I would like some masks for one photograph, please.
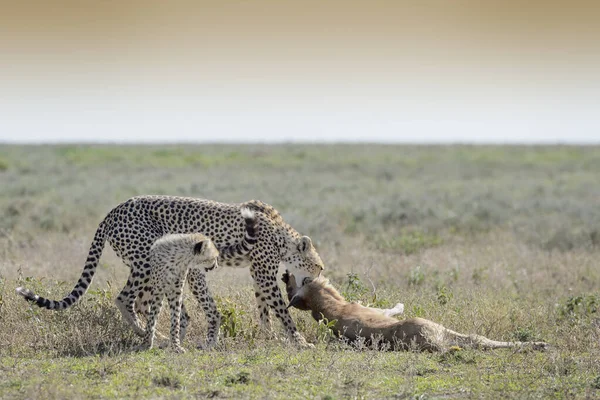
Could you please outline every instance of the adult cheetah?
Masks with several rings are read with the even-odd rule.
[[[110,211],[97,229],[81,276],[71,293],[60,301],[49,300],[35,295],[26,289],[18,288],[18,293],[41,307],[60,310],[72,306],[87,290],[95,273],[104,245],[107,240],[116,253],[131,270],[127,283],[116,299],[116,303],[124,318],[139,336],[145,335],[135,310],[136,304],[141,312],[146,312],[149,296],[147,284],[150,278],[150,264],[149,255],[152,244],[159,238],[167,234],[180,233],[201,233],[211,238],[217,248],[222,249],[242,241],[244,237],[245,223],[241,213],[241,208],[248,208],[256,213],[256,224],[257,242],[248,256],[239,256],[231,260],[223,260],[222,265],[238,267],[250,266],[250,272],[254,282],[255,294],[262,327],[270,331],[269,307],[273,309],[276,315],[283,324],[289,337],[299,346],[308,346],[304,338],[298,331],[286,308],[277,283],[277,274],[280,263],[299,277],[318,276],[323,269],[323,263],[308,236],[302,236],[288,224],[272,206],[256,200],[238,204],[223,203],[202,199],[183,197],[150,195],[134,197],[120,204]],[[194,268],[186,275],[192,289],[197,286],[202,274]],[[182,306],[182,317],[187,325],[188,316]]]
[[[204,272],[218,268],[219,252],[211,239],[201,233],[191,234],[168,234],[158,239],[152,246],[150,252],[151,275],[149,285],[151,295],[149,304],[148,321],[146,328],[145,347],[152,349],[153,345],[157,318],[160,313],[163,298],[166,293],[171,313],[171,343],[175,352],[181,353],[185,351],[181,345],[185,336],[186,324],[180,325],[183,289],[186,277],[190,269],[195,268],[202,272],[197,281],[197,287],[193,288],[193,293],[204,308],[209,324],[207,337],[206,348],[212,348],[217,341],[221,316],[207,287]],[[255,231],[255,217],[254,212],[247,209],[241,209],[246,225],[246,236],[238,249],[229,248],[230,252],[223,256],[228,258],[242,254],[248,254],[253,248],[256,242]]]

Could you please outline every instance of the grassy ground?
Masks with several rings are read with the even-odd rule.
[[[600,147],[347,146],[263,146],[0,146],[0,398],[190,398],[600,398]],[[204,319],[191,297],[186,300],[193,318],[184,356],[160,350],[137,353],[130,350],[140,342],[124,325],[113,301],[129,273],[107,246],[94,283],[81,302],[63,313],[31,308],[13,293],[19,284],[56,299],[69,292],[81,272],[96,226],[111,208],[132,195],[158,193],[202,197],[236,203],[255,198],[273,204],[299,232],[311,236],[326,265],[326,273],[348,298],[383,307],[403,301],[407,316],[423,316],[462,332],[477,333],[499,340],[546,340],[553,346],[547,352],[466,350],[444,354],[379,352],[367,349],[351,349],[330,339],[327,328],[314,322],[307,313],[292,311],[300,330],[317,349],[299,351],[281,340],[266,340],[259,334],[249,271],[223,268],[208,278],[224,317],[220,345],[211,353],[194,349],[206,330]],[[161,318],[160,331],[168,332],[168,318]]]

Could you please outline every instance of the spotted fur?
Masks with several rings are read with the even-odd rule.
[[[198,268],[202,274],[197,274],[200,279],[196,280],[192,292],[204,309],[208,320],[207,348],[213,347],[217,341],[221,316],[207,287],[204,272],[212,270],[218,267],[219,252],[210,238],[202,234],[168,234],[158,239],[152,246],[150,252],[151,275],[149,288],[151,295],[149,304],[148,323],[146,329],[145,343],[147,348],[152,348],[153,344],[157,319],[162,306],[162,299],[166,294],[171,312],[171,341],[173,349],[180,353],[185,352],[181,345],[185,336],[188,317],[181,319],[183,286],[187,275],[191,268]],[[256,220],[253,212],[247,209],[241,209],[246,225],[246,236],[242,242],[234,246],[229,247],[225,255],[221,255],[221,259],[230,259],[236,256],[246,256],[253,248],[256,242],[255,231],[255,224]],[[183,323],[180,327],[180,318]]]
[[[136,308],[145,313],[148,305],[149,295],[147,286],[150,279],[150,250],[153,243],[159,238],[167,234],[182,233],[201,233],[211,238],[217,249],[229,248],[242,241],[245,234],[245,223],[240,211],[244,206],[256,213],[257,242],[251,252],[246,256],[239,255],[223,262],[223,265],[238,267],[250,266],[261,323],[266,330],[270,330],[269,308],[273,309],[277,317],[283,324],[289,336],[300,346],[308,345],[298,331],[286,308],[277,283],[277,274],[280,262],[298,276],[318,276],[323,269],[323,264],[309,237],[301,235],[284,221],[272,206],[256,200],[240,204],[231,204],[193,198],[166,196],[138,196],[116,206],[99,225],[95,235],[81,276],[71,293],[59,301],[46,299],[36,295],[27,289],[17,288],[17,292],[28,300],[48,309],[65,309],[76,303],[87,290],[96,271],[105,242],[108,241],[115,252],[131,270],[125,286],[116,299],[117,306],[125,319],[139,335],[145,336],[136,312]],[[192,288],[201,279],[202,273],[197,269],[191,269],[186,277]],[[186,314],[182,312],[182,318],[186,319]]]

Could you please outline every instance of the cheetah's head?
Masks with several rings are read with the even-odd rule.
[[[282,261],[286,268],[294,274],[299,282],[303,282],[303,278],[308,277],[316,278],[320,275],[324,268],[324,264],[312,243],[311,239],[307,236],[302,236],[298,241],[296,245],[295,251],[293,251],[287,256],[282,259]]]
[[[213,242],[208,238],[199,241],[193,246],[194,260],[196,265],[207,270],[212,270],[218,267],[217,260],[219,256],[219,252]]]

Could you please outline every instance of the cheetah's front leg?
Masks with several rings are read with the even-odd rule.
[[[278,263],[266,268],[263,266],[255,266],[253,262],[251,269],[251,274],[254,280],[260,289],[264,297],[264,301],[274,310],[275,314],[285,327],[286,332],[289,337],[297,346],[306,348],[315,346],[305,341],[304,337],[298,331],[295,324],[288,311],[283,300],[280,289],[277,285],[277,281]]]
[[[188,281],[193,294],[201,305],[205,313],[208,324],[208,329],[206,342],[205,346],[200,345],[198,346],[209,350],[216,345],[219,333],[221,320],[221,315],[218,310],[215,302],[208,289],[204,272],[205,271],[196,268],[189,270],[188,277]]]
[[[266,300],[266,294],[262,292],[260,285],[255,281],[254,282],[255,298],[258,309],[259,314],[261,331],[270,339],[278,339],[272,327],[271,319],[269,311],[270,307]]]

